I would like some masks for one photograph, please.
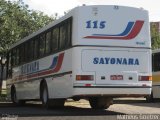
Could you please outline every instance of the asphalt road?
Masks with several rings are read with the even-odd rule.
[[[7,120],[29,120],[27,119],[36,120],[75,120],[109,120],[107,119],[113,120],[117,120],[117,116],[119,115],[138,114],[153,114],[157,115],[160,114],[160,103],[159,102],[153,103],[148,103],[143,99],[119,99],[121,100],[116,100],[114,101],[114,105],[110,106],[110,108],[106,110],[95,110],[91,109],[88,102],[84,100],[78,101],[79,102],[68,101],[65,103],[65,107],[60,109],[51,109],[47,110],[43,108],[41,104],[38,102],[31,102],[22,107],[18,106],[18,107],[13,105],[12,103],[6,102],[0,103],[0,119]],[[160,115],[158,116],[160,119]]]

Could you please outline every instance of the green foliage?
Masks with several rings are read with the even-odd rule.
[[[54,17],[50,17],[44,14],[43,12],[31,10],[28,9],[28,5],[24,4],[25,3],[21,0],[20,0],[17,2],[13,2],[2,0],[0,0],[0,52],[3,52],[7,50],[11,44],[12,44],[30,34],[37,30],[46,25],[55,19],[56,19],[57,15],[54,19]]]
[[[152,24],[151,27],[151,37],[152,45],[152,49],[156,49],[160,48],[160,34],[157,29],[156,26],[157,25]]]

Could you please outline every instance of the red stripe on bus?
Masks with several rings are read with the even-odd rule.
[[[29,75],[22,75],[18,77],[15,78],[16,82],[17,80],[30,79],[35,77],[39,77],[53,73],[54,73],[58,72],[61,68],[64,56],[64,53],[61,53],[58,58],[58,61],[55,68],[48,70],[42,71],[38,73],[36,73]]]
[[[139,33],[144,23],[144,21],[139,21],[141,20],[137,21],[136,22],[133,28],[130,33],[126,36],[120,37],[122,36],[117,37],[111,36],[86,36],[85,38],[101,39],[115,39],[128,40],[135,38]]]
[[[54,73],[59,71],[62,65],[63,57],[64,59],[64,53],[60,54],[58,58],[58,62],[55,68],[50,70],[40,72],[38,75],[40,76],[49,74]]]

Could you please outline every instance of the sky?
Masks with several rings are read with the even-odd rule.
[[[51,15],[55,15],[53,14],[58,13],[59,16],[63,16],[65,11],[67,11],[75,7],[83,5],[83,4],[88,5],[118,5],[129,6],[134,7],[141,8],[145,9],[149,11],[149,15],[150,21],[160,21],[160,7],[157,0],[23,0],[25,4],[27,4],[29,5],[29,9],[38,10],[44,12],[46,14]],[[15,0],[10,0],[13,1],[17,1]]]

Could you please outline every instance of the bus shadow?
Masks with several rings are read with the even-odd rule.
[[[103,115],[101,116],[117,115],[121,115],[125,113],[116,112],[108,110],[97,110],[89,108],[84,108],[72,106],[65,106],[62,108],[50,109],[46,109],[40,104],[28,104],[28,103],[24,106],[17,106],[19,107],[12,105],[14,104],[8,103],[0,103],[0,113],[2,116],[7,114],[10,115],[15,115],[19,117],[33,117],[50,116],[98,116]]]

